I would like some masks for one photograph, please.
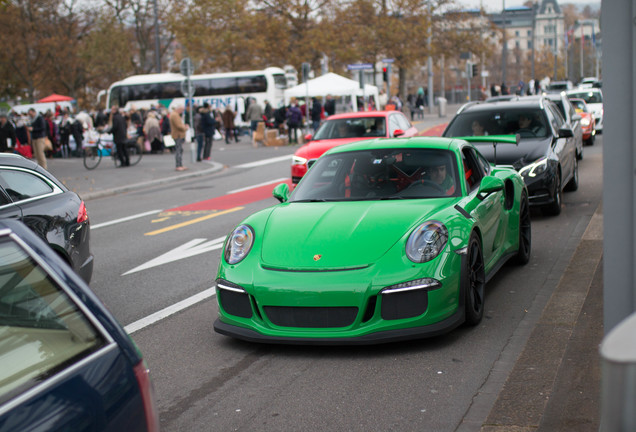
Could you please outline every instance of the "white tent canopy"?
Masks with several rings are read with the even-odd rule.
[[[328,95],[337,96],[350,96],[352,100],[353,109],[357,110],[357,96],[373,97],[376,108],[378,105],[378,87],[365,83],[364,90],[360,88],[359,82],[347,78],[333,73],[328,73],[321,76],[285,90],[284,95],[286,105],[292,97],[300,98],[321,96],[323,98]]]

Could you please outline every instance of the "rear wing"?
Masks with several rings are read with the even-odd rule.
[[[461,139],[469,142],[482,143],[492,143],[494,150],[494,159],[493,163],[496,167],[497,163],[497,153],[496,149],[498,144],[511,144],[518,145],[520,141],[520,137],[519,133],[514,135],[496,135],[474,136],[456,137],[457,139]]]

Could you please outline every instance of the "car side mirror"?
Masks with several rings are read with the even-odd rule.
[[[278,199],[281,203],[287,202],[289,197],[289,185],[286,183],[281,183],[276,186],[273,190],[272,194],[274,198]]]
[[[308,134],[304,136],[304,140],[306,143],[310,142],[313,137],[312,134]]]
[[[405,134],[405,131],[401,129],[396,129],[393,134],[393,137],[397,137],[401,136]]]
[[[569,138],[574,136],[572,129],[568,127],[563,127],[559,129],[559,138]]]
[[[494,192],[499,191],[504,189],[504,184],[503,180],[497,177],[491,176],[487,176],[482,179],[479,189],[479,194],[490,194]]]

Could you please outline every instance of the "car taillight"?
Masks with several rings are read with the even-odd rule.
[[[133,368],[140,390],[143,402],[147,427],[148,432],[159,432],[159,420],[154,398],[154,390],[150,379],[149,370],[146,366],[144,361],[142,360]]]
[[[82,201],[78,210],[77,222],[80,223],[84,222],[88,220],[88,216],[87,211],[85,205],[86,204]]]

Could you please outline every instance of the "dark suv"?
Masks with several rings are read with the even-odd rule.
[[[550,215],[558,215],[561,211],[563,189],[574,192],[578,187],[578,163],[576,152],[576,140],[572,128],[563,117],[554,103],[542,96],[528,96],[502,102],[470,103],[460,108],[443,133],[444,137],[456,137],[480,135],[518,134],[520,138],[517,145],[501,144],[495,147],[491,142],[475,143],[482,154],[493,164],[514,167],[523,177],[528,188],[530,204],[541,208],[544,213]]]

